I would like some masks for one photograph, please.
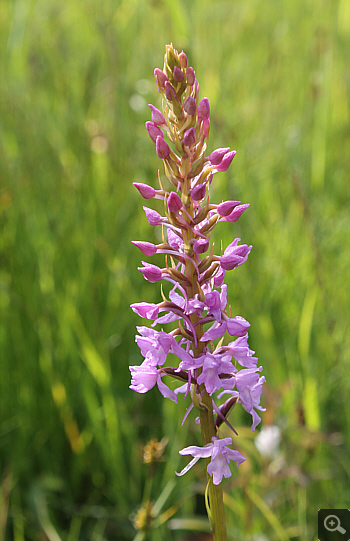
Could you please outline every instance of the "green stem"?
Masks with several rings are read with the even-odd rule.
[[[209,485],[208,489],[209,495],[210,515],[210,519],[213,536],[214,541],[227,541],[227,537],[225,517],[225,512],[223,502],[223,497],[222,482],[218,485],[214,485],[211,477],[207,472],[207,477]],[[214,423],[212,400],[206,391],[202,398],[202,403],[207,406],[200,410],[200,421],[203,445],[203,446],[211,442],[211,438],[216,435]],[[210,458],[204,460],[206,461],[206,468],[210,462]]]

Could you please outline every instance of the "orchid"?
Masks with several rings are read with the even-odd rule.
[[[172,286],[168,293],[162,289],[162,301],[158,303],[136,302],[130,306],[136,314],[148,321],[153,321],[150,327],[138,327],[137,342],[144,360],[140,366],[130,366],[132,379],[130,388],[139,393],[145,393],[157,386],[163,396],[176,402],[180,393],[191,400],[183,422],[194,408],[198,411],[201,428],[203,447],[190,446],[179,451],[180,455],[192,455],[193,459],[178,475],[183,475],[201,458],[205,459],[207,468],[210,517],[215,541],[227,541],[222,500],[222,479],[231,476],[230,462],[242,463],[245,459],[239,451],[231,448],[232,437],[220,438],[220,426],[223,422],[237,435],[227,418],[233,407],[239,404],[253,417],[252,431],[260,421],[257,411],[265,411],[259,404],[265,377],[260,375],[262,367],[257,367],[257,359],[248,344],[248,330],[251,324],[240,315],[232,316],[228,306],[227,287],[224,282],[226,272],[234,270],[246,262],[252,249],[251,245],[239,244],[241,239],[235,238],[221,254],[215,255],[210,235],[219,222],[235,223],[250,205],[237,200],[224,201],[214,204],[209,201],[209,191],[215,174],[228,171],[237,152],[227,147],[219,148],[206,155],[210,126],[210,107],[208,97],[199,99],[199,87],[193,68],[187,65],[187,58],[184,52],[178,53],[171,45],[167,45],[163,70],[156,68],[154,72],[157,88],[163,99],[162,111],[150,104],[151,120],[146,122],[146,130],[155,147],[156,154],[163,162],[165,175],[170,186],[167,191],[158,173],[159,190],[143,183],[134,184],[143,198],[163,201],[163,213],[147,206],[143,207],[148,223],[154,226],[161,226],[163,242],[159,244],[137,240],[132,242],[147,258],[157,254],[165,254],[165,263],[163,269],[145,260],[138,269],[148,282],[169,282]],[[163,381],[167,376],[180,383],[174,391]],[[178,359],[177,366],[168,366],[168,354]],[[171,331],[157,330],[153,327],[171,324]],[[236,338],[228,344],[224,342],[226,334]],[[217,402],[225,395],[230,395],[224,403]]]
[[[179,473],[176,474],[179,476],[183,475],[201,458],[212,458],[207,468],[208,474],[213,476],[213,482],[215,486],[221,483],[223,477],[227,478],[231,476],[231,472],[228,465],[231,461],[235,461],[239,465],[247,459],[242,456],[240,452],[230,449],[228,445],[232,444],[232,438],[228,438],[218,439],[213,436],[212,442],[202,447],[190,446],[180,451],[181,456],[190,454],[195,458]]]

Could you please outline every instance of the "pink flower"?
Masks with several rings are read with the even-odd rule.
[[[159,312],[159,308],[157,304],[142,302],[141,303],[137,303],[131,304],[131,307],[134,312],[140,316],[149,320],[153,320],[157,317]]]
[[[233,223],[237,221],[245,210],[250,206],[249,202],[248,204],[237,205],[234,209],[229,215],[225,215],[225,221],[227,221],[231,223]]]
[[[212,165],[219,165],[221,162],[224,156],[230,149],[230,147],[226,147],[224,148],[219,148],[212,152],[209,156],[209,160]]]
[[[236,154],[236,151],[232,151],[225,154],[225,155],[221,162],[217,167],[216,165],[216,170],[219,172],[223,172],[227,171],[233,159]]]
[[[240,203],[240,201],[225,201],[217,206],[217,213],[224,217],[229,216],[233,211]]]
[[[246,244],[238,245],[238,242],[242,239],[236,238],[226,249],[223,255],[220,259],[220,264],[222,269],[227,270],[231,270],[236,268],[241,265],[246,261],[251,250],[252,246],[247,246]]]
[[[145,393],[151,389],[157,384],[159,390],[164,397],[169,398],[175,402],[177,402],[177,396],[174,391],[170,390],[161,380],[161,369],[157,369],[157,368],[144,363],[139,366],[129,366],[132,378],[129,388],[139,393]]]
[[[232,444],[232,438],[228,437],[229,438],[218,439],[213,436],[212,442],[203,447],[190,446],[179,451],[180,455],[191,455],[195,458],[179,473],[175,472],[179,476],[184,475],[201,458],[212,458],[207,468],[207,472],[212,476],[214,485],[217,485],[221,483],[223,477],[227,478],[232,475],[229,466],[230,461],[235,461],[239,467],[239,465],[246,460],[239,452],[231,449],[227,446]]]

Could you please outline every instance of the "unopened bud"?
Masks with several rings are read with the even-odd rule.
[[[156,142],[157,137],[165,138],[164,137],[164,133],[154,122],[148,121],[144,124],[146,125],[146,129],[149,135],[153,142]]]
[[[186,130],[186,131],[183,138],[183,142],[185,146],[189,147],[193,145],[196,141],[196,133],[194,127],[193,127],[187,130]]]
[[[200,201],[203,199],[204,199],[206,192],[206,184],[199,184],[192,189],[191,194],[191,199],[194,201]]]
[[[186,100],[183,107],[185,112],[189,114],[190,115],[194,115],[196,114],[196,110],[197,108],[195,99],[191,96],[189,96]]]
[[[147,221],[148,219],[149,224],[154,226],[159,224],[162,223],[162,216],[156,211],[147,207],[143,206],[143,209],[146,215]]]
[[[171,150],[169,146],[160,135],[156,139],[156,152],[158,157],[162,159],[166,159],[170,156]]]
[[[167,81],[165,84],[165,92],[166,98],[170,101],[176,100],[177,99],[176,92],[173,86]]]
[[[165,124],[166,124],[166,121],[161,111],[151,104],[148,104],[149,108],[150,106],[152,117],[152,122],[158,126]]]
[[[162,272],[160,268],[156,266],[143,261],[142,260],[143,267],[138,267],[138,270],[143,274],[145,279],[152,283],[154,283],[160,280],[162,276]]]
[[[187,57],[183,50],[179,55],[179,57],[180,63],[182,68],[186,68],[187,66]]]
[[[195,253],[200,254],[204,253],[208,250],[209,246],[209,241],[205,239],[201,238],[197,240],[196,240],[193,246],[193,249]]]
[[[170,212],[178,212],[183,207],[181,199],[176,192],[172,191],[167,201],[168,208]]]
[[[158,91],[159,92],[161,93],[165,88],[165,84],[168,80],[167,76],[166,75],[163,71],[158,68],[157,67],[154,71],[155,80],[157,85]]]
[[[205,98],[202,99],[198,106],[197,115],[198,115],[198,119],[203,120],[209,119],[210,113],[209,99],[205,97]]]
[[[143,198],[148,199],[154,198],[156,194],[156,190],[152,187],[146,184],[142,183],[133,183],[133,184],[138,190],[142,196]]]
[[[143,254],[147,256],[153,256],[157,251],[157,246],[149,242],[143,241],[132,241],[133,244],[140,249]]]
[[[173,71],[173,75],[174,81],[178,82],[182,82],[184,75],[181,69],[177,66],[175,66]]]
[[[186,76],[187,84],[192,87],[195,81],[195,73],[192,67],[188,67],[186,71]]]

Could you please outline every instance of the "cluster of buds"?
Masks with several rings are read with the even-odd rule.
[[[163,70],[156,69],[154,73],[158,90],[163,98],[163,112],[150,104],[152,121],[146,122],[146,129],[155,146],[157,155],[163,162],[166,176],[173,189],[164,190],[158,173],[159,190],[140,182],[134,184],[144,199],[161,199],[164,203],[164,214],[143,206],[148,221],[152,226],[161,225],[163,242],[158,244],[142,241],[132,241],[146,257],[165,253],[165,267],[161,268],[146,261],[138,269],[149,282],[165,281],[171,283],[167,297],[161,287],[162,303],[139,302],[132,305],[133,311],[143,318],[152,321],[151,327],[139,326],[136,341],[145,360],[140,366],[130,366],[132,378],[130,388],[144,394],[156,385],[163,396],[176,402],[180,392],[192,399],[183,421],[194,406],[200,411],[209,403],[213,413],[214,435],[201,447],[191,446],[180,451],[180,455],[189,454],[194,458],[178,475],[184,474],[200,458],[210,459],[206,470],[216,485],[231,474],[228,464],[233,459],[238,465],[246,459],[237,451],[230,448],[233,438],[220,438],[219,427],[224,422],[236,433],[226,417],[238,402],[252,415],[252,431],[261,420],[256,410],[265,410],[259,405],[264,379],[260,374],[262,369],[248,344],[248,321],[241,316],[231,317],[227,310],[227,287],[224,282],[226,271],[235,269],[246,261],[252,247],[242,243],[238,237],[219,255],[214,255],[214,247],[210,240],[211,233],[218,222],[236,222],[249,205],[232,200],[214,204],[209,203],[209,190],[214,174],[228,169],[236,153],[228,148],[219,148],[205,156],[210,126],[210,110],[208,98],[199,99],[199,87],[193,68],[187,66],[187,58],[184,52],[178,53],[171,45],[167,45]],[[173,391],[163,380],[170,377],[180,381],[181,385]],[[167,366],[166,362],[169,352],[179,359],[178,366]],[[154,328],[177,321],[177,327],[168,332]],[[224,336],[226,332],[235,339],[224,345]],[[217,402],[225,395],[225,401]]]

